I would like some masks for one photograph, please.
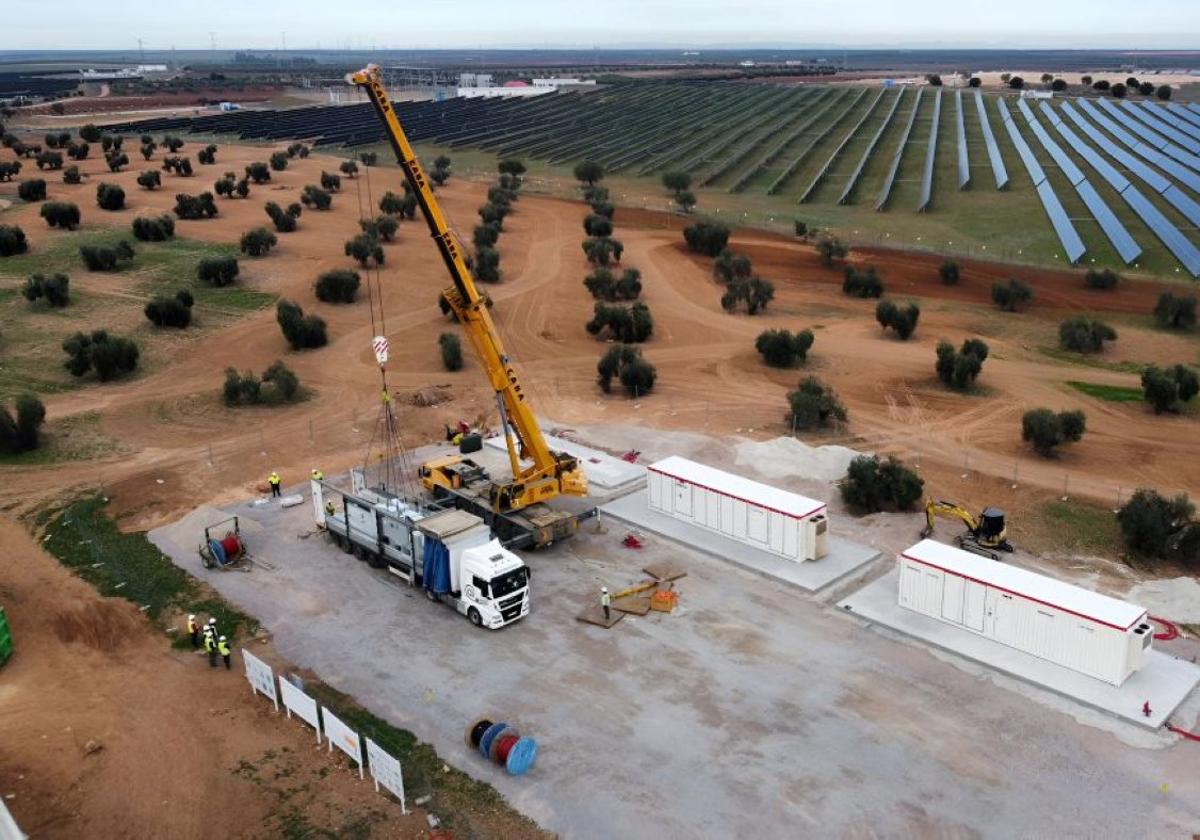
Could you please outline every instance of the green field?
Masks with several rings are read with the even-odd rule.
[[[239,284],[224,288],[211,288],[196,281],[196,264],[204,257],[237,254],[236,245],[206,243],[179,237],[166,242],[144,243],[135,241],[126,228],[86,228],[54,237],[49,245],[0,261],[0,350],[3,354],[3,374],[0,378],[0,399],[7,399],[21,392],[53,393],[77,387],[91,379],[76,380],[63,369],[62,340],[75,332],[105,328],[135,337],[143,352],[138,372],[152,370],[163,361],[155,351],[273,304],[276,297]],[[141,314],[146,301],[155,294],[170,294],[181,288],[189,289],[195,297],[194,325],[187,330],[155,329]],[[71,279],[71,305],[61,309],[26,302],[19,290],[30,273],[66,273]],[[137,254],[117,272],[100,275],[86,273],[78,252],[82,245],[111,245],[123,239],[131,242]],[[112,282],[96,283],[101,276]]]
[[[1143,401],[1143,393],[1140,388],[1108,385],[1072,380],[1064,384],[1086,395],[1099,399],[1111,402],[1126,403],[1139,403]]]

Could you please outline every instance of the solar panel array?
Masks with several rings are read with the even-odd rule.
[[[961,89],[956,91],[956,127],[957,147],[958,185],[960,190],[964,189],[970,182],[969,156],[967,146]]]
[[[1188,120],[1180,117],[1168,107],[1155,106],[1143,100],[1140,104],[1147,113],[1168,124],[1189,138],[1194,145],[1200,138],[1200,127],[1193,124]],[[1183,113],[1187,113],[1185,108]]]
[[[1140,120],[1181,146],[1192,154],[1200,153],[1200,143],[1187,132],[1181,130],[1165,117],[1167,113],[1144,101],[1137,103],[1126,101],[1122,103],[1126,110]]]
[[[1014,146],[1017,150],[1035,187],[1039,198],[1070,262],[1075,264],[1087,250],[1075,227],[1066,214],[1064,209],[1032,151],[1020,133],[1003,99],[998,99],[996,105],[1002,121]]]
[[[1194,112],[1183,106],[1176,103],[1169,103],[1166,107],[1172,113],[1194,126],[1200,129],[1200,112]]]
[[[846,146],[854,137],[868,118],[872,115],[884,96],[885,90],[881,88],[879,92],[862,116],[836,147],[824,164],[814,176],[798,200],[798,203],[805,203],[823,180]]]
[[[1068,102],[1063,102],[1062,109],[1080,130],[1107,155],[1123,166],[1132,174],[1157,193],[1161,195],[1181,212],[1192,224],[1200,226],[1200,205],[1160,173],[1112,141],[1095,127]]]
[[[1007,185],[1009,178],[992,130],[982,94],[977,88],[975,94],[976,103],[981,129],[984,136],[986,148],[998,190],[1002,189]]]
[[[880,211],[884,209],[890,197],[890,193],[898,170],[901,158],[911,132],[925,88],[918,88],[910,115],[891,162],[881,190],[875,205],[875,210]]]
[[[1098,125],[1137,154],[1169,173],[1181,182],[1195,190],[1200,191],[1200,176],[1177,161],[1165,155],[1156,148],[1140,141],[1100,110],[1088,100],[1078,100],[1079,107]]]
[[[1129,112],[1121,109],[1106,100],[1095,100],[1112,117],[1130,131],[1158,150],[1183,164],[1196,170],[1200,170],[1200,159],[1183,148],[1169,140],[1157,132],[1148,124],[1148,120],[1137,120]]]
[[[895,98],[885,118],[870,141],[856,165],[838,199],[837,204],[845,204],[848,200],[878,142],[891,123],[906,91],[902,89]]]
[[[926,154],[922,175],[920,196],[917,206],[918,212],[923,212],[927,209],[931,199],[933,170],[935,160],[941,107],[942,87],[937,87]]]
[[[1089,210],[1121,258],[1127,265],[1132,263],[1142,254],[1142,249],[1089,182],[1083,172],[1049,134],[1036,118],[1026,101],[1018,100],[1018,108],[1040,143],[1059,167]],[[1129,185],[1122,175],[1125,186]]]

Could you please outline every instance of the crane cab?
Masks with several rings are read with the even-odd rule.
[[[418,475],[425,489],[438,497],[438,488],[457,491],[474,483],[487,480],[488,476],[484,468],[472,460],[455,455],[451,455],[428,461],[421,465],[418,471]]]

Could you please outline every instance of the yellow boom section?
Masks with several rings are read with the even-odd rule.
[[[388,98],[379,68],[373,64],[364,69],[348,76],[348,81],[364,89],[382,122],[398,161],[415,196],[454,285],[443,293],[465,331],[495,391],[508,446],[514,479],[511,484],[498,487],[492,502],[499,508],[517,509],[562,494],[587,495],[586,480],[576,458],[550,450],[523,391],[483,299],[479,294],[460,245],[453,236],[426,176]],[[530,460],[532,465],[522,470],[520,460]],[[510,430],[516,434],[517,441],[515,445]]]

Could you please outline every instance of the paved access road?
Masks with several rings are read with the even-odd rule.
[[[880,633],[799,592],[658,539],[642,552],[620,548],[620,525],[603,534],[587,533],[530,558],[535,600],[530,618],[500,632],[476,630],[463,618],[335,549],[322,535],[300,539],[312,527],[308,504],[293,509],[243,508],[265,528],[252,536],[255,552],[278,567],[249,574],[212,573],[198,568],[192,529],[176,525],[152,533],[152,538],[180,562],[255,616],[273,633],[279,651],[380,714],[433,743],[446,760],[494,784],[518,808],[551,830],[573,838],[759,837],[1189,836],[1200,827],[1200,744],[1181,743],[1165,748],[1133,747],[1107,732]],[[679,582],[682,608],[677,615],[626,619],[609,632],[577,623],[573,616],[607,584],[611,589],[637,580],[640,566],[656,558],[684,562],[691,574]],[[483,714],[498,715],[539,740],[542,750],[531,776],[510,778],[463,748],[466,723]]]

